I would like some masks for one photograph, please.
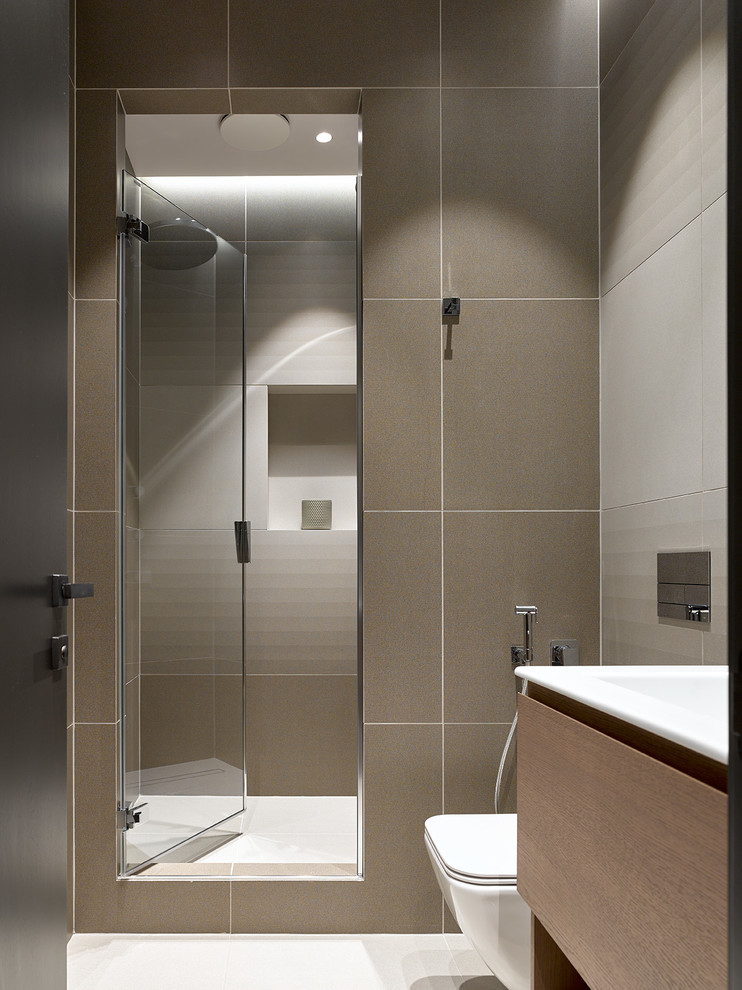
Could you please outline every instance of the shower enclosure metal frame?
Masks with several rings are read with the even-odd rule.
[[[357,731],[356,816],[357,873],[349,876],[312,876],[313,880],[341,879],[350,880],[362,879],[364,875],[364,780],[363,757],[364,747],[363,718],[363,508],[362,441],[363,437],[362,292],[362,240],[361,236],[362,144],[361,118],[359,113],[358,126],[358,169],[356,187],[356,397],[357,566],[356,571],[357,599],[356,649],[357,661],[357,689],[356,720]],[[119,533],[118,590],[118,673],[121,713],[119,739],[119,792],[120,806],[118,827],[122,829],[119,844],[119,873],[122,877],[133,876],[145,863],[127,869],[126,857],[125,802],[125,779],[126,761],[124,712],[126,677],[126,602],[125,546],[126,530],[125,501],[126,467],[126,451],[125,385],[126,373],[124,307],[125,250],[120,236],[118,240],[119,312],[118,418],[119,426],[118,468],[120,477],[118,488]],[[242,721],[243,755],[245,751],[246,718],[245,713],[247,683],[243,656],[242,691],[243,716]],[[243,331],[242,355],[243,387],[246,380],[246,339]],[[243,803],[247,794],[247,770],[243,759]],[[246,453],[245,421],[243,416],[242,452],[243,464]],[[245,571],[243,565],[241,578],[243,611],[245,598]],[[170,851],[189,842],[193,835],[169,847]],[[243,473],[242,490],[243,514],[244,519],[245,482]],[[244,327],[246,299],[243,289],[242,306]]]

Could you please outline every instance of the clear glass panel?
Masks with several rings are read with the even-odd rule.
[[[123,369],[122,373],[124,478],[122,543],[123,631],[122,657],[122,800],[130,806],[147,804],[146,820],[123,833],[123,869],[128,872],[244,809],[243,569],[236,555],[234,522],[244,518],[244,386],[243,363],[244,255],[140,181],[124,173],[124,209],[150,225],[150,241],[122,237]]]

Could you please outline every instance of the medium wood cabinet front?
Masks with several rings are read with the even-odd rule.
[[[530,698],[519,696],[518,759],[518,891],[592,990],[725,990],[727,983],[727,794]]]

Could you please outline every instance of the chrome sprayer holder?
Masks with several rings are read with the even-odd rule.
[[[533,623],[538,621],[538,610],[536,606],[532,605],[515,605],[515,615],[523,615],[524,625],[524,640],[522,646],[511,646],[511,662],[514,667],[524,665],[531,665],[534,657],[533,646]]]

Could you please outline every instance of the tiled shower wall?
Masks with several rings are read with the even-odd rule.
[[[136,0],[125,7],[81,0],[77,3],[77,400],[75,480],[76,576],[96,583],[97,597],[75,625],[75,924],[78,931],[441,931],[445,914],[421,841],[424,818],[441,811],[490,811],[498,759],[515,706],[508,647],[522,637],[512,607],[525,601],[540,607],[535,649],[542,663],[551,637],[578,638],[584,663],[599,660],[598,307],[598,61],[596,0],[540,0],[527,6],[472,0],[425,0],[395,5],[373,0],[347,5],[275,0],[269,5],[223,0]],[[123,106],[129,112],[355,112],[362,98],[364,147],[363,238],[364,338],[364,639],[365,869],[362,881],[116,881],[116,420],[116,265],[114,224]],[[451,327],[441,327],[441,294],[462,296],[462,316]]]
[[[233,296],[233,278],[220,278],[216,334],[212,294],[205,293],[206,312],[194,315],[193,272],[151,272],[155,287],[142,344],[142,568],[141,749],[144,768],[213,757],[242,768],[242,680],[238,677],[242,596],[232,534],[218,532],[241,489],[242,406],[232,395],[242,379],[242,257],[247,254],[247,369],[251,392],[247,414],[247,517],[252,520],[252,562],[245,572],[246,700],[246,765],[249,795],[355,795],[357,784],[357,655],[355,394],[352,389],[355,363],[356,221],[354,179],[247,182],[241,177],[146,177],[149,185],[234,245],[240,255],[221,245],[229,277],[239,262],[238,297]],[[301,498],[333,497],[333,532],[300,532]],[[188,456],[176,473],[161,470],[177,438],[188,437]],[[203,402],[214,391],[224,393],[217,436]],[[316,386],[312,394],[281,391],[298,382]],[[148,480],[162,473],[163,481],[154,497]],[[211,380],[217,343],[218,389]],[[310,458],[314,477],[302,477]],[[191,355],[183,347],[184,332],[188,332]],[[206,265],[202,277],[214,277]]]
[[[601,23],[601,362],[601,466],[603,558],[603,663],[726,663],[727,586],[726,545],[726,4],[725,0],[636,0],[609,8]],[[656,555],[659,550],[711,549],[711,625],[706,627],[656,618]]]

